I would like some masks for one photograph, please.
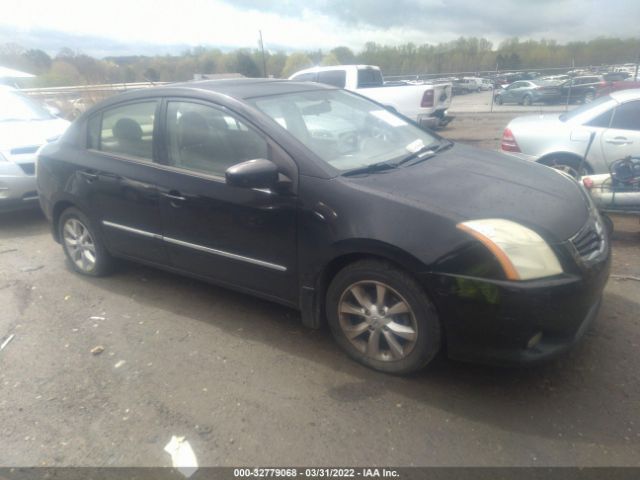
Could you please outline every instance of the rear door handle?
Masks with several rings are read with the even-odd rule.
[[[612,139],[605,140],[606,142],[607,143],[617,145],[631,144],[634,142],[625,137],[615,137]]]
[[[91,171],[84,170],[80,170],[79,172],[84,178],[90,182],[92,182],[98,179],[98,174]]]
[[[162,195],[170,200],[170,204],[173,206],[178,206],[173,203],[176,202],[183,202],[187,200],[187,198],[181,195],[178,191],[173,190],[167,193],[162,193]]]

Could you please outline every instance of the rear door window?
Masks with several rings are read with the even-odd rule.
[[[153,159],[153,141],[155,116],[158,103],[156,100],[128,104],[111,108],[102,112],[100,126],[98,139],[95,130],[96,119],[89,123],[89,147],[108,153],[122,155],[150,161]],[[92,134],[92,126],[94,129]]]

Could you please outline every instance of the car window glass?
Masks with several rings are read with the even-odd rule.
[[[344,90],[330,89],[261,97],[252,100],[255,105],[321,159],[341,171],[345,171],[381,162],[396,162],[423,149],[433,148],[440,143],[434,136],[372,102],[351,94]]]
[[[331,85],[340,88],[344,88],[346,79],[346,72],[343,70],[334,70],[332,71],[325,71],[319,72],[318,77],[318,82]]]
[[[305,82],[306,81],[314,81],[315,79],[315,74],[313,73],[303,73],[305,74],[300,74],[293,77],[292,80],[295,81]]]
[[[220,176],[231,166],[249,159],[268,158],[268,146],[266,140],[240,120],[224,111],[210,106],[188,102],[170,101],[167,110],[167,140],[169,165]]]
[[[611,128],[618,129],[640,131],[640,101],[631,101],[633,102],[628,102],[621,105],[616,108],[613,117]]]
[[[371,68],[366,68],[364,69],[359,69],[357,73],[358,83],[358,88],[378,87],[383,85],[383,79],[380,70],[375,69]]]
[[[105,152],[125,155],[148,160],[152,160],[154,120],[157,102],[152,100],[147,102],[135,103],[116,107],[106,110],[102,114],[99,143],[97,149]]]
[[[609,110],[597,116],[585,124],[588,126],[607,128],[609,127],[614,109],[609,109]]]

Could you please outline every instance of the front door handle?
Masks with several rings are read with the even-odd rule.
[[[625,137],[613,137],[615,138],[606,140],[606,143],[617,145],[633,144],[632,143],[634,142]]]

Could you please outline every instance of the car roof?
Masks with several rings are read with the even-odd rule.
[[[621,103],[631,100],[636,100],[640,99],[640,89],[627,89],[625,90],[614,91],[609,94],[612,98]]]
[[[241,79],[229,79],[213,80],[191,81],[166,85],[162,86],[163,89],[180,88],[191,88],[201,90],[207,90],[239,99],[243,99],[313,90],[334,90],[337,88],[332,86],[323,84],[308,82],[298,82],[281,79],[249,78]]]

